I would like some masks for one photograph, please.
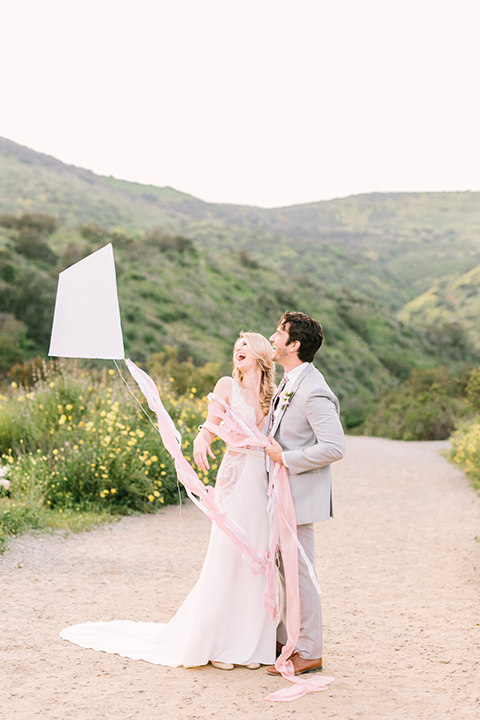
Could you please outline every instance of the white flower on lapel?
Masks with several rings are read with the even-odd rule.
[[[283,411],[287,408],[294,394],[293,390],[287,392],[284,390],[281,394],[279,400],[280,406],[280,410]]]

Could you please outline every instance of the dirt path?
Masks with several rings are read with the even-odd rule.
[[[236,669],[228,674],[208,667],[187,670],[165,668],[79,648],[57,638],[63,626],[86,620],[124,618],[165,621],[172,615],[198,576],[208,539],[209,523],[195,507],[167,508],[157,515],[123,519],[120,523],[81,535],[19,538],[0,560],[0,717],[4,720],[126,720],[258,718],[280,720],[284,718],[356,720],[477,720],[480,716],[480,501],[460,471],[450,465],[439,453],[446,443],[403,443],[378,439],[349,437],[347,458],[334,467],[336,519],[317,527],[317,567],[323,589],[325,633],[324,672],[337,678],[327,691],[286,704],[267,703],[263,697],[286,682],[267,676],[264,670]]]

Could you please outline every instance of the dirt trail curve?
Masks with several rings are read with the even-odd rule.
[[[238,668],[228,673],[208,667],[196,669],[170,669],[83,649],[58,639],[62,626],[86,620],[124,618],[165,621],[171,616],[197,578],[208,539],[209,523],[193,506],[165,508],[159,515],[123,519],[120,523],[80,535],[19,538],[0,560],[0,717],[4,720],[126,720],[258,718],[276,720],[285,718],[359,720],[478,720],[480,716],[480,501],[461,472],[440,456],[446,443],[403,443],[379,439],[349,437],[347,458],[334,467],[336,520],[317,526],[317,566],[323,590],[325,641],[324,672],[337,678],[327,691],[286,704],[267,703],[263,697],[286,682],[267,676],[264,669],[253,671]]]

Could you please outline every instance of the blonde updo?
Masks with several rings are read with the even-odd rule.
[[[275,370],[275,366],[272,359],[273,349],[269,341],[263,335],[253,332],[245,332],[241,331],[239,338],[245,341],[249,349],[255,358],[262,372],[260,387],[259,403],[264,415],[268,415],[271,401],[275,391],[275,384],[274,380]],[[242,371],[237,367],[235,359],[235,349],[233,355],[234,369],[232,375],[237,382],[242,385],[243,377]],[[239,341],[237,340],[235,347]]]

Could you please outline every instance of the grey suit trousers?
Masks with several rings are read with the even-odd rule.
[[[304,659],[317,659],[322,658],[323,649],[322,628],[322,614],[320,597],[311,579],[306,565],[299,552],[299,583],[301,614],[300,625],[300,634],[295,648]],[[283,646],[287,640],[287,634],[285,624],[285,581],[280,549],[278,572],[279,582],[279,611],[280,617],[277,629],[277,639]],[[297,533],[298,539],[302,546],[313,567],[315,568],[315,548],[314,525],[310,523],[297,526]]]

